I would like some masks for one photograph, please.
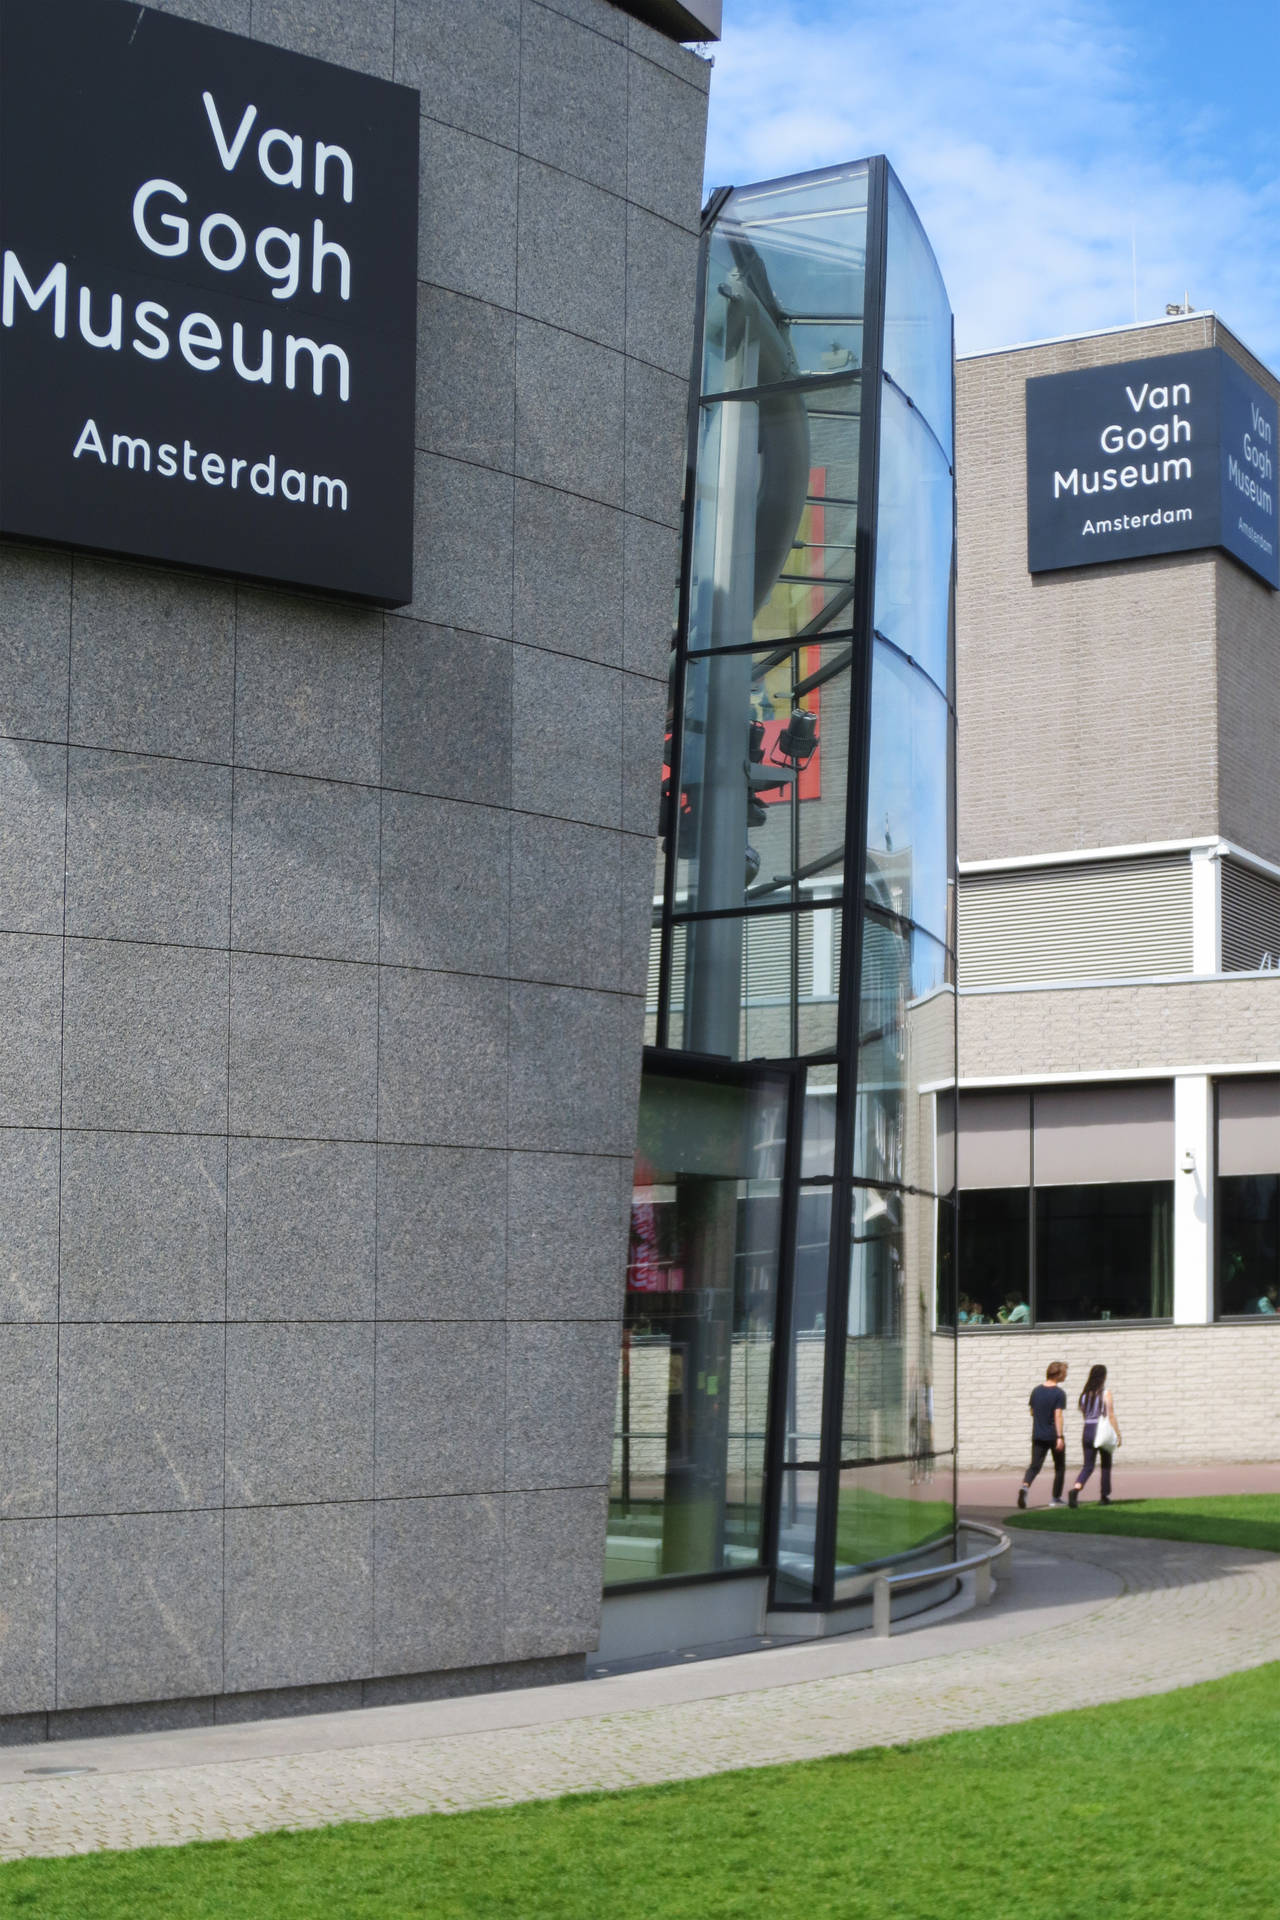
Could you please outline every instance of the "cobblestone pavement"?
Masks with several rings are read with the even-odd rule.
[[[0,1858],[88,1852],[506,1803],[596,1788],[617,1788],[805,1759],[1168,1690],[1280,1658],[1280,1558],[1227,1548],[1077,1536],[1024,1536],[1018,1541],[1015,1574],[990,1609],[879,1642],[863,1635],[546,1689],[295,1721],[8,1749],[0,1757]],[[98,1771],[64,1779],[32,1779],[25,1770],[36,1765],[91,1766]]]

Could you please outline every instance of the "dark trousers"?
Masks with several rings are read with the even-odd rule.
[[[1091,1422],[1084,1427],[1082,1442],[1084,1463],[1076,1484],[1082,1489],[1091,1476],[1096,1462],[1100,1464],[1102,1498],[1107,1499],[1111,1494],[1113,1456],[1110,1451],[1095,1448],[1093,1442],[1096,1431],[1096,1423]]]
[[[1024,1479],[1024,1485],[1029,1487],[1038,1475],[1047,1455],[1052,1453],[1054,1472],[1052,1498],[1061,1500],[1065,1474],[1065,1444],[1059,1449],[1055,1450],[1051,1442],[1033,1438],[1031,1460]]]

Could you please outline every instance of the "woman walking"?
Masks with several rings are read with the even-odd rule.
[[[1113,1451],[1121,1442],[1111,1390],[1106,1388],[1107,1368],[1096,1363],[1090,1370],[1078,1404],[1084,1422],[1082,1438],[1083,1467],[1068,1496],[1069,1506],[1074,1509],[1078,1504],[1080,1493],[1092,1474],[1096,1460],[1101,1462],[1101,1504],[1110,1504]],[[1103,1429],[1103,1445],[1098,1444],[1100,1425]]]

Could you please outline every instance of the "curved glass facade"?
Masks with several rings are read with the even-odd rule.
[[[952,333],[947,297],[924,232],[886,161],[875,159],[716,196],[705,217],[700,294],[701,386],[691,427],[684,570],[669,716],[648,1037],[610,1532],[609,1582],[767,1568],[775,1607],[829,1608],[861,1596],[871,1567],[902,1554],[951,1551],[954,1520],[954,819]],[[707,1114],[728,1146],[714,1176],[708,1163]],[[640,1412],[637,1357],[648,1367]]]

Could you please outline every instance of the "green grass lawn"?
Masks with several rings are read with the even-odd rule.
[[[1280,1494],[1254,1494],[1165,1499],[1119,1500],[1105,1508],[1094,1498],[1090,1503],[1083,1500],[1077,1510],[1034,1508],[1008,1515],[1006,1525],[1065,1533],[1089,1533],[1216,1543],[1280,1553]],[[1278,1890],[1276,1911],[1280,1914],[1280,1894]]]
[[[1157,1920],[1274,1920],[1280,1901],[1280,1664],[1178,1692],[827,1761],[732,1774],[689,1784],[533,1804],[500,1811],[407,1819],[227,1843],[9,1865],[0,1869],[0,1914],[54,1920],[445,1920],[945,1920],[1099,1920],[1138,1915]]]

